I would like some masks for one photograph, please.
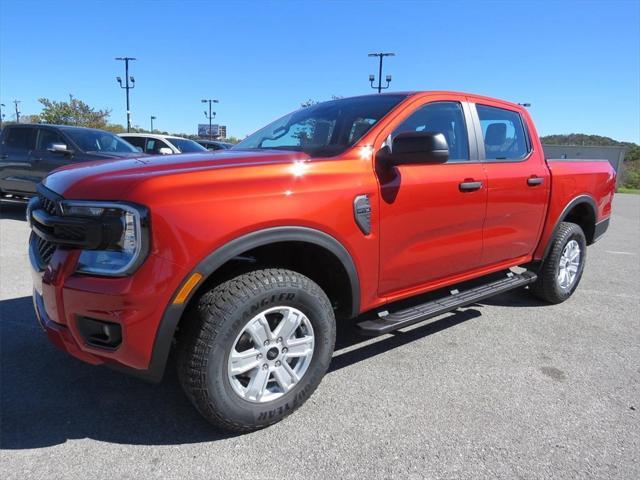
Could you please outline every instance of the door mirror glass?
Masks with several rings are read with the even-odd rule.
[[[442,133],[422,131],[410,131],[399,133],[394,139],[392,145],[391,152],[385,154],[393,165],[410,164],[437,163],[446,163],[449,157],[449,150],[446,138]]]
[[[162,147],[157,151],[162,155],[169,155],[173,153],[173,151],[168,147]]]

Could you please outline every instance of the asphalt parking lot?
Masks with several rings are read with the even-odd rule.
[[[234,435],[218,432],[204,423],[181,392],[172,368],[161,385],[150,385],[109,370],[80,363],[50,345],[36,323],[31,304],[31,287],[25,246],[28,234],[23,207],[3,205],[0,223],[0,358],[1,362],[0,477],[6,479],[47,478],[280,478],[468,478],[597,478],[640,479],[640,196],[619,194],[615,199],[613,219],[606,237],[588,250],[588,264],[580,288],[570,300],[558,306],[543,305],[521,291],[498,297],[397,334],[364,341],[345,328],[330,371],[312,398],[295,414],[276,426],[252,434]]]

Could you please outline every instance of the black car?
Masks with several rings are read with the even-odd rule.
[[[228,149],[232,147],[233,144],[225,142],[210,140],[203,140],[199,139],[195,141],[207,149],[211,151]]]
[[[0,134],[0,199],[20,200],[28,198],[36,193],[36,185],[51,171],[64,165],[87,161],[136,156],[144,156],[141,152],[121,138],[109,132],[100,130],[80,127],[36,124],[6,125]]]

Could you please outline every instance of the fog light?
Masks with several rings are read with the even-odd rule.
[[[99,320],[86,317],[77,317],[77,326],[85,342],[89,345],[101,348],[110,349],[115,349],[122,343],[122,337],[121,326],[116,323]]]

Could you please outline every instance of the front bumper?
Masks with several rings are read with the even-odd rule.
[[[38,321],[52,343],[76,358],[94,365],[107,364],[144,378],[148,377],[157,332],[164,313],[171,301],[173,294],[188,272],[174,263],[151,254],[135,273],[128,277],[110,278],[75,274],[79,251],[60,247],[56,249],[47,264],[43,266],[38,257],[35,235],[31,235],[29,250],[34,288],[33,299]],[[103,348],[88,344],[78,326],[78,320],[83,317],[118,324],[122,333],[122,342],[115,348]],[[158,372],[153,372],[153,379],[157,380]]]

